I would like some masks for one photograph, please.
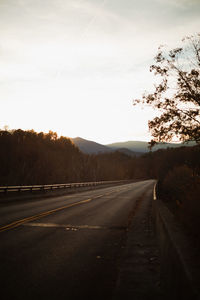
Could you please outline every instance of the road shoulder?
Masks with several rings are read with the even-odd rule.
[[[113,296],[113,300],[122,299],[134,299],[138,300],[157,299],[161,299],[162,295],[160,287],[160,268],[159,249],[154,228],[152,213],[152,193],[149,189],[142,197],[137,200],[136,206],[132,212],[127,233],[126,242],[119,266],[119,275],[115,291]]]

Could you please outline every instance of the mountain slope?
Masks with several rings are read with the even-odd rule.
[[[129,156],[136,157],[143,155],[142,154],[142,152],[136,152],[131,150],[127,148],[115,148],[117,149],[113,149],[113,151],[117,151],[125,154]]]
[[[95,154],[100,153],[110,152],[114,151],[110,148],[101,144],[91,141],[78,137],[71,139],[76,146],[83,152],[87,154]]]

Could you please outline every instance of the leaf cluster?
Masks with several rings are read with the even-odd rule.
[[[154,75],[159,77],[159,82],[155,84],[153,93],[145,93],[141,99],[134,100],[134,105],[139,104],[146,104],[151,106],[160,112],[158,116],[149,121],[148,125],[153,138],[150,145],[153,145],[158,142],[169,142],[175,137],[182,141],[193,140],[200,143],[200,34],[187,37],[182,40],[182,46],[168,51],[164,46],[159,47],[158,52],[155,58],[155,64],[150,67],[150,71],[154,73]]]

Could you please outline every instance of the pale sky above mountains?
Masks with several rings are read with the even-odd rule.
[[[132,106],[132,99],[140,97],[145,90],[150,90],[154,79],[149,69],[158,48],[162,43],[174,48],[184,35],[194,34],[200,31],[200,0],[75,0],[0,0],[0,127],[7,125],[11,128],[33,129],[37,131],[43,131],[54,130],[63,135],[73,137],[78,136],[101,143],[108,143],[129,140],[150,140],[147,121],[156,114],[150,109],[143,109]]]

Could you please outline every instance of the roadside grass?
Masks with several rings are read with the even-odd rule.
[[[200,247],[200,178],[194,171],[194,170],[185,165],[181,165],[176,167],[169,171],[161,182],[159,182],[159,187],[158,192],[159,196],[165,203],[181,224],[183,224],[185,228],[194,240],[196,245]]]

